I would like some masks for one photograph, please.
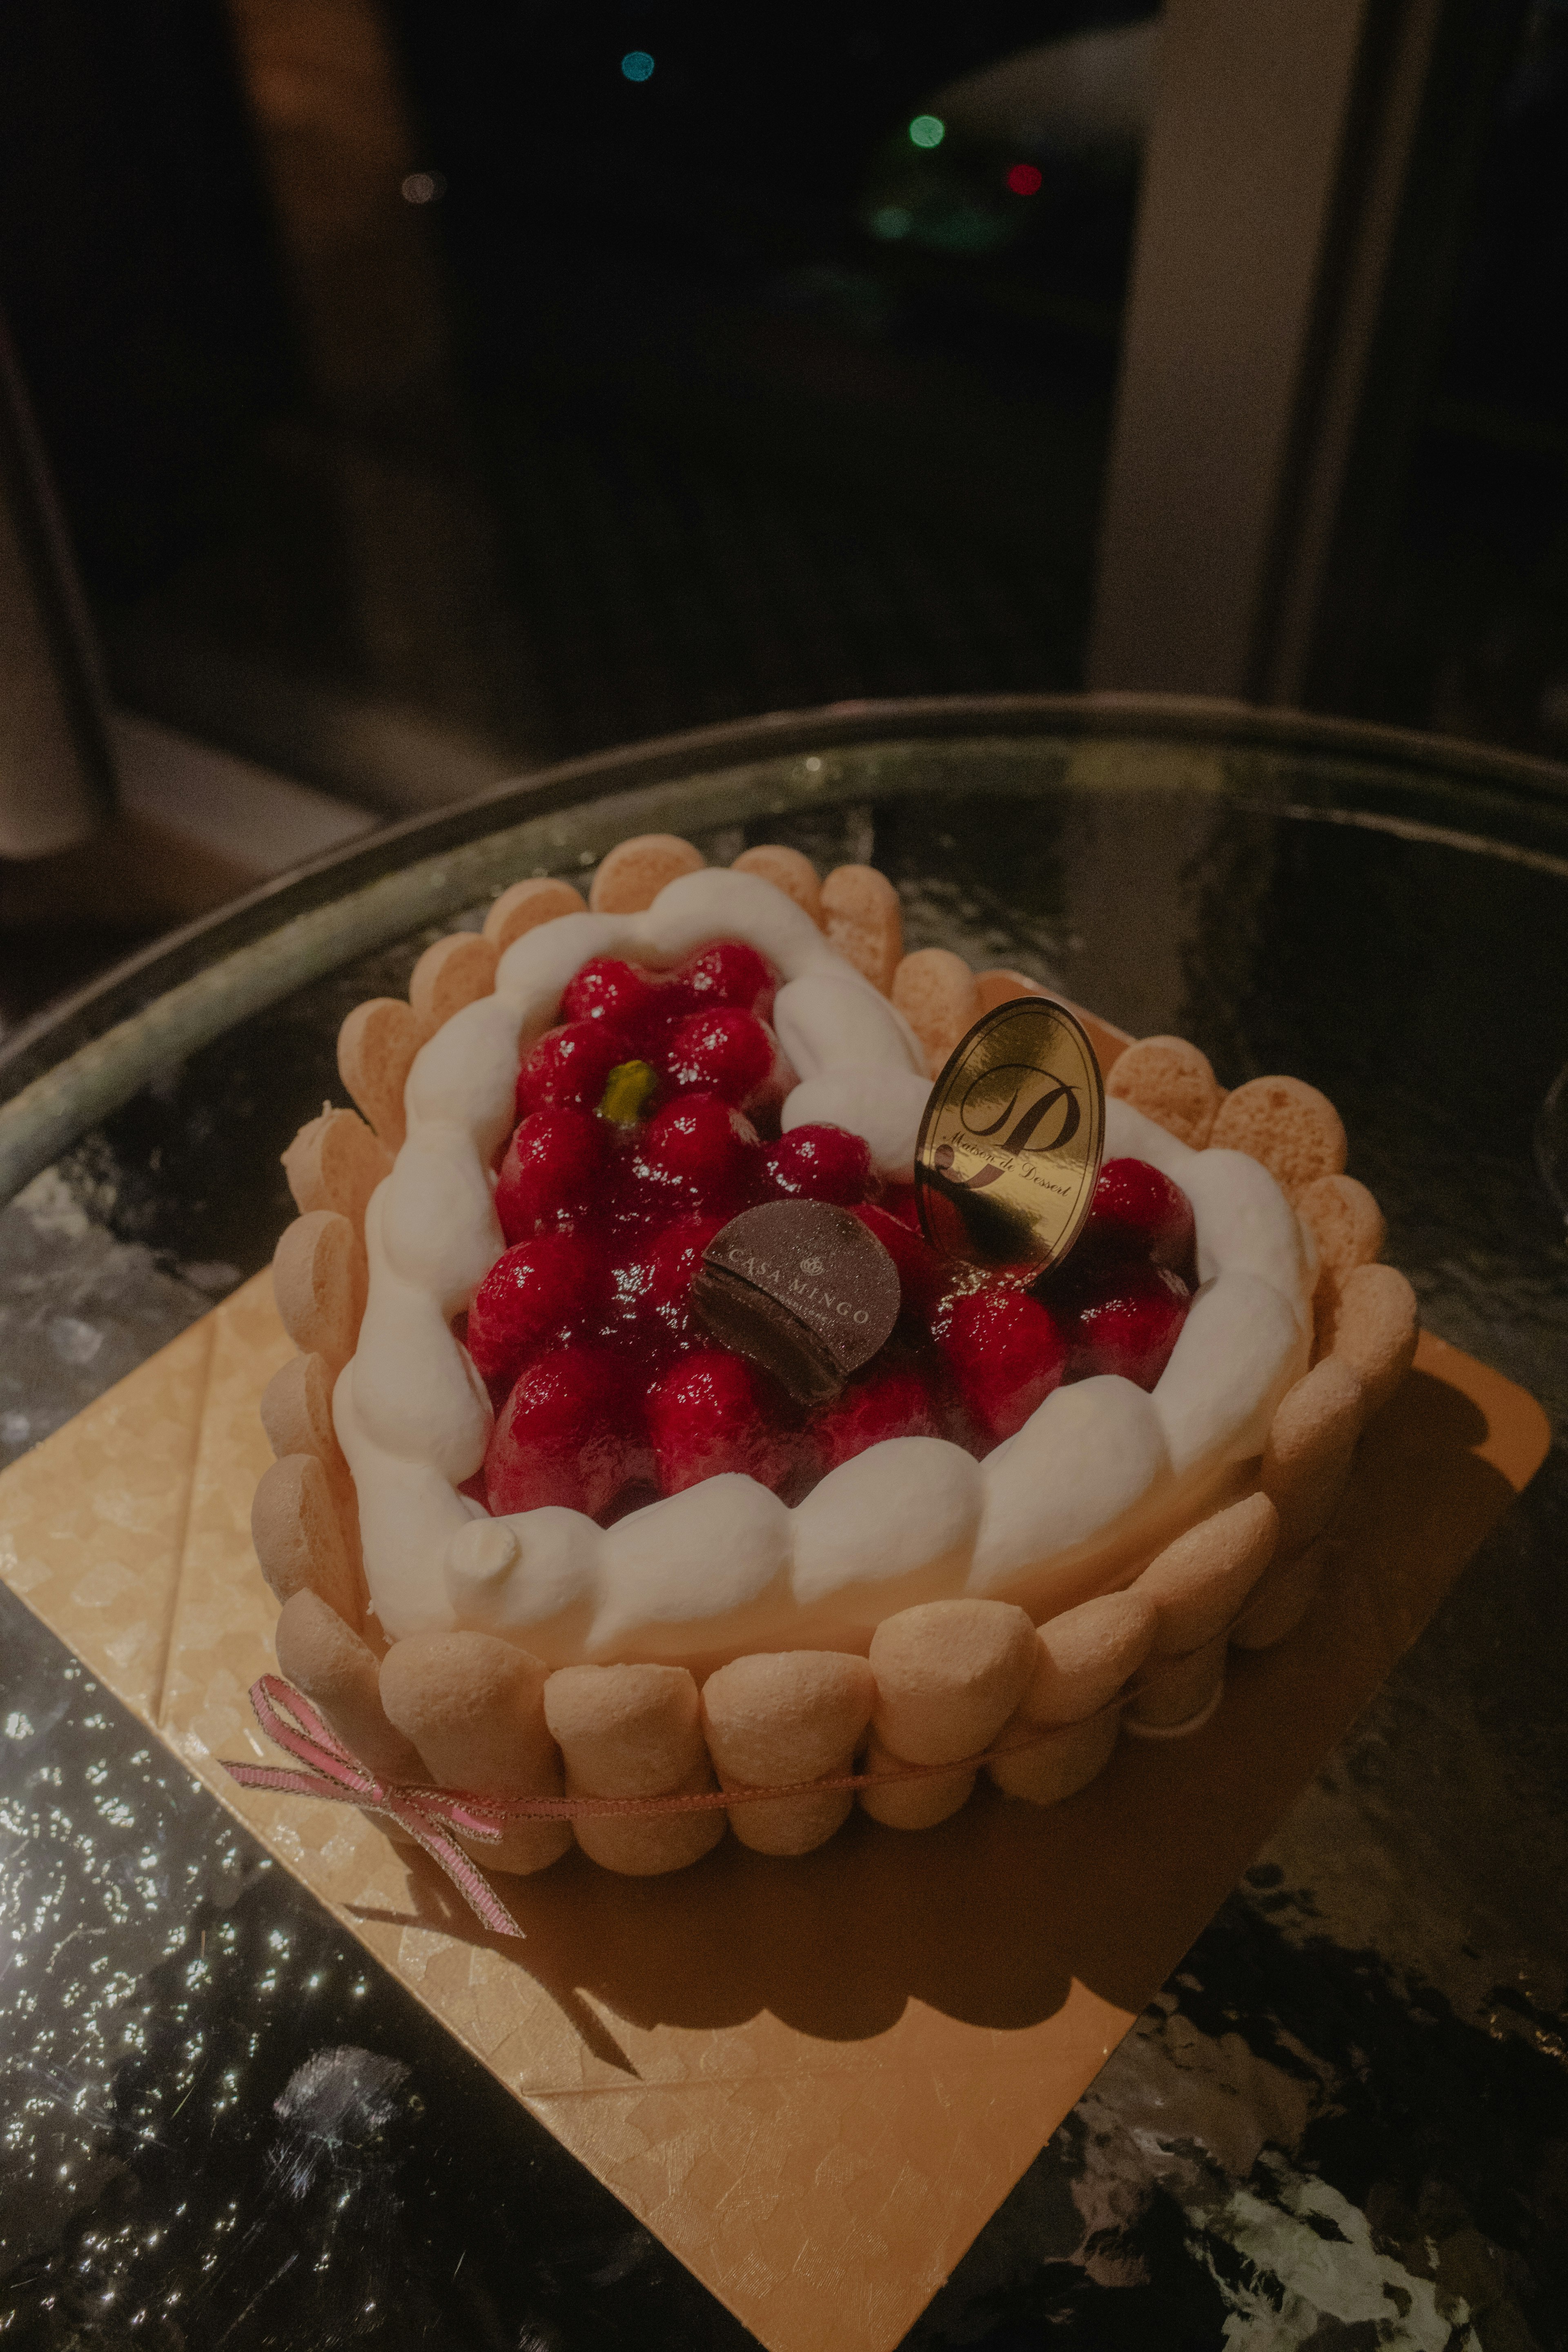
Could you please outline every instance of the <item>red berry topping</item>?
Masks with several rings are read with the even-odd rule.
[[[609,1140],[606,1128],[593,1111],[564,1106],[533,1111],[517,1128],[501,1165],[495,1195],[496,1211],[508,1244],[521,1242],[543,1228],[582,1216],[591,1209],[605,1172]]]
[[[750,1012],[761,1011],[766,1018],[775,983],[773,971],[760,953],[746,944],[729,940],[706,949],[683,968],[680,978],[694,1002],[700,1006],[731,1007]]]
[[[515,1102],[520,1118],[536,1109],[558,1105],[596,1110],[612,1068],[637,1057],[634,1042],[605,1020],[594,1019],[576,1022],[549,1032],[540,1039],[520,1070]]]
[[[523,1363],[542,1349],[560,1344],[582,1329],[602,1305],[606,1276],[600,1247],[577,1234],[557,1233],[540,1235],[507,1250],[479,1285],[468,1318],[467,1344],[479,1374],[489,1382],[510,1385]]]
[[[612,1309],[624,1319],[642,1344],[642,1352],[658,1354],[669,1348],[685,1350],[695,1345],[711,1345],[709,1333],[690,1307],[690,1289],[705,1249],[727,1222],[722,1215],[687,1216],[660,1229],[637,1256],[613,1267],[610,1278]]]
[[[929,1436],[938,1433],[938,1416],[930,1387],[919,1372],[903,1367],[879,1370],[874,1363],[868,1374],[850,1383],[836,1402],[813,1416],[809,1432],[821,1451],[825,1470],[830,1470],[882,1441],[903,1436]]]
[[[709,1092],[739,1108],[763,1088],[773,1067],[774,1047],[769,1032],[747,1012],[720,1009],[688,1015],[674,1028],[661,1054],[665,1070],[678,1092]]]
[[[1184,1274],[1193,1267],[1196,1232],[1191,1202],[1182,1189],[1152,1164],[1129,1156],[1103,1163],[1080,1244],[1089,1263],[1139,1259]]]
[[[629,1370],[623,1360],[605,1349],[579,1345],[543,1356],[525,1370],[513,1387],[492,1432],[485,1466],[486,1499],[493,1516],[557,1505],[597,1517],[637,1470],[637,1402]]]
[[[631,1506],[650,1465],[643,1385],[665,1492],[737,1469],[793,1497],[814,1474],[894,1436],[936,1433],[962,1400],[965,1441],[981,1453],[1016,1431],[1062,1379],[1113,1370],[1152,1388],[1170,1357],[1195,1275],[1191,1203],[1158,1170],[1131,1158],[1106,1163],[1082,1243],[1070,1265],[1026,1290],[1016,1277],[984,1280],[942,1261],[921,1236],[911,1187],[877,1183],[864,1141],[835,1126],[802,1127],[763,1147],[742,1106],[775,1137],[779,1058],[767,1022],[778,977],[751,947],[723,941],[664,976],[610,957],[585,964],[564,992],[560,1026],[540,1040],[518,1077],[519,1123],[497,1177],[497,1210],[509,1247],[455,1327],[502,1407],[479,1492],[502,1511],[563,1501],[601,1518]],[[692,1284],[707,1247],[728,1219],[757,1201],[795,1197],[851,1208],[896,1261],[904,1304],[900,1340],[805,1425],[768,1377],[715,1342],[691,1307]]]
[[[914,1186],[890,1181],[884,1188],[880,1204],[886,1212],[918,1234],[921,1232]]]
[[[994,1444],[1012,1435],[1062,1381],[1068,1363],[1068,1343],[1050,1311],[1038,1300],[1012,1286],[994,1286],[966,1293],[952,1300],[942,1341],[964,1403],[983,1435]]]
[[[782,1426],[764,1377],[742,1358],[721,1348],[711,1348],[683,1359],[655,1385],[648,1397],[647,1412],[658,1482],[664,1495],[674,1494],[713,1475],[739,1472],[774,1488],[787,1477],[798,1459],[799,1444]]]
[[[714,1094],[695,1094],[679,1097],[654,1118],[637,1138],[633,1176],[646,1201],[665,1202],[673,1215],[700,1211],[727,1216],[735,1213],[751,1198],[759,1155],[755,1133],[744,1118]]]
[[[1130,1265],[1107,1275],[1100,1283],[1077,1292],[1068,1329],[1073,1379],[1102,1373],[1117,1374],[1151,1391],[1166,1367],[1191,1305],[1185,1284],[1168,1268]]]
[[[898,1269],[905,1310],[926,1323],[952,1282],[955,1269],[931,1249],[921,1235],[881,1205],[866,1203],[855,1208],[856,1215],[890,1254]]]
[[[560,1008],[567,1024],[595,1019],[606,1020],[632,1038],[640,1035],[644,1023],[657,1009],[659,993],[658,983],[640,969],[616,958],[595,958],[583,966],[564,990]]]
[[[837,1127],[823,1124],[795,1127],[767,1149],[764,1181],[771,1195],[798,1197],[852,1207],[863,1201],[870,1183],[870,1152],[862,1138]]]

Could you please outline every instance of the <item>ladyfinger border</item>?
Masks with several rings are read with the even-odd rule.
[[[363,1210],[403,1139],[403,1090],[416,1053],[462,1006],[492,991],[498,956],[526,930],[585,904],[571,883],[551,879],[518,884],[499,895],[480,932],[450,933],[424,952],[406,1000],[375,999],[350,1013],[340,1036],[340,1072],[358,1112],[326,1106],[283,1155],[299,1216],[281,1235],[274,1261],[279,1311],[300,1353],[269,1385],[262,1412],[278,1458],[259,1484],[252,1519],[258,1559],[280,1602],[279,1662],[347,1743],[472,1787],[437,1719],[443,1676],[477,1674],[497,1696],[488,1750],[529,1759],[512,1793],[648,1797],[951,1760],[954,1773],[860,1792],[862,1808],[890,1826],[924,1827],[960,1809],[978,1775],[963,1759],[1026,1738],[1018,1754],[984,1768],[1006,1792],[1049,1804],[1086,1785],[1108,1762],[1120,1731],[1161,1739],[1198,1730],[1220,1702],[1228,1649],[1270,1646],[1295,1630],[1315,1596],[1362,1428],[1398,1386],[1415,1352],[1415,1299],[1404,1277],[1378,1262],[1384,1223],[1372,1195],[1344,1173],[1345,1131],[1328,1098],[1293,1078],[1258,1077],[1226,1096],[1199,1050],[1177,1037],[1128,1041],[1095,1022],[1109,1090],[1193,1148],[1239,1149],[1271,1169],[1312,1238],[1319,1266],[1312,1365],[1276,1408],[1253,1493],[1236,1496],[1169,1544],[1129,1585],[1035,1625],[1012,1603],[971,1598],[921,1603],[882,1620],[867,1659],[812,1651],[740,1657],[698,1683],[684,1666],[548,1666],[489,1633],[421,1636],[389,1647],[370,1611],[360,1563],[357,1496],[331,1423],[331,1381],[353,1350],[364,1306]],[[785,890],[910,1021],[934,1075],[983,1010],[1038,989],[1012,971],[974,972],[948,949],[904,952],[898,895],[872,867],[841,866],[820,882],[800,853],[763,846],[735,861]],[[692,1863],[731,1824],[742,1840],[773,1853],[804,1853],[834,1833],[853,1801],[805,1790],[799,1798],[726,1811],[577,1823],[575,1841],[608,1868],[646,1875]],[[694,845],[662,835],[621,843],[599,865],[588,904],[641,912],[671,877],[704,864]],[[519,1872],[545,1867],[571,1839],[553,1823],[480,1859]]]

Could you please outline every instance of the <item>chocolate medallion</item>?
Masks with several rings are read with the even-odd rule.
[[[731,1220],[708,1245],[691,1288],[692,1304],[716,1338],[775,1377],[802,1402],[825,1402],[880,1349],[891,1333],[900,1307],[900,1286],[892,1257],[864,1223],[845,1209],[805,1199],[766,1202]]]
[[[915,1171],[919,1214],[927,1238],[942,1255],[985,1266],[1057,1265],[1071,1250],[1089,1215],[1104,1150],[1104,1087],[1100,1067],[1086,1032],[1065,1006],[1047,997],[1016,999],[989,1012],[966,1034],[934,1082],[917,1142]]]

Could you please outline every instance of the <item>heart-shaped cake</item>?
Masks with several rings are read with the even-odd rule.
[[[1408,1285],[1377,1261],[1383,1221],[1344,1168],[1345,1137],[1331,1104],[1294,1079],[1258,1079],[1226,1097],[1194,1047],[1093,1029],[1106,1071],[1105,1156],[1081,1238],[1058,1267],[978,1266],[933,1249],[915,1215],[915,1149],[934,1075],[982,1013],[1030,987],[935,949],[904,956],[896,893],[869,867],[818,877],[797,853],[766,847],[715,870],[689,845],[658,835],[624,844],[601,865],[589,903],[553,879],[514,885],[485,924],[427,951],[405,1003],[378,999],[349,1017],[339,1059],[367,1120],[328,1108],[285,1155],[300,1216],[277,1254],[278,1301],[300,1350],[263,1407],[279,1459],[257,1496],[257,1550],[280,1600],[279,1663],[374,1769],[476,1789],[643,1796],[889,1769],[860,1799],[879,1818],[914,1827],[964,1801],[975,1756],[1002,1744],[992,1778],[1040,1801],[1082,1785],[1126,1725],[1156,1735],[1194,1727],[1219,1699],[1226,1643],[1278,1639],[1306,1608],[1357,1434],[1409,1363],[1415,1324]],[[578,1841],[615,1867],[659,1870],[691,1859],[724,1829],[717,1811],[577,1822]],[[773,1851],[800,1851],[831,1832],[851,1799],[831,1790],[732,1807],[737,1833]],[[511,1829],[500,1866],[539,1867],[572,1833],[556,1822]],[[960,1769],[897,1780],[900,1765]]]

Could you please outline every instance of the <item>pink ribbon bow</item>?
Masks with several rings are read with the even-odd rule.
[[[251,1685],[249,1696],[259,1727],[269,1738],[300,1760],[306,1769],[225,1761],[226,1771],[242,1785],[351,1804],[395,1820],[443,1870],[483,1924],[498,1935],[522,1939],[522,1931],[479,1867],[456,1842],[454,1831],[489,1844],[500,1842],[508,1808],[461,1792],[382,1780],[344,1747],[308,1701],[279,1677],[266,1674]]]

